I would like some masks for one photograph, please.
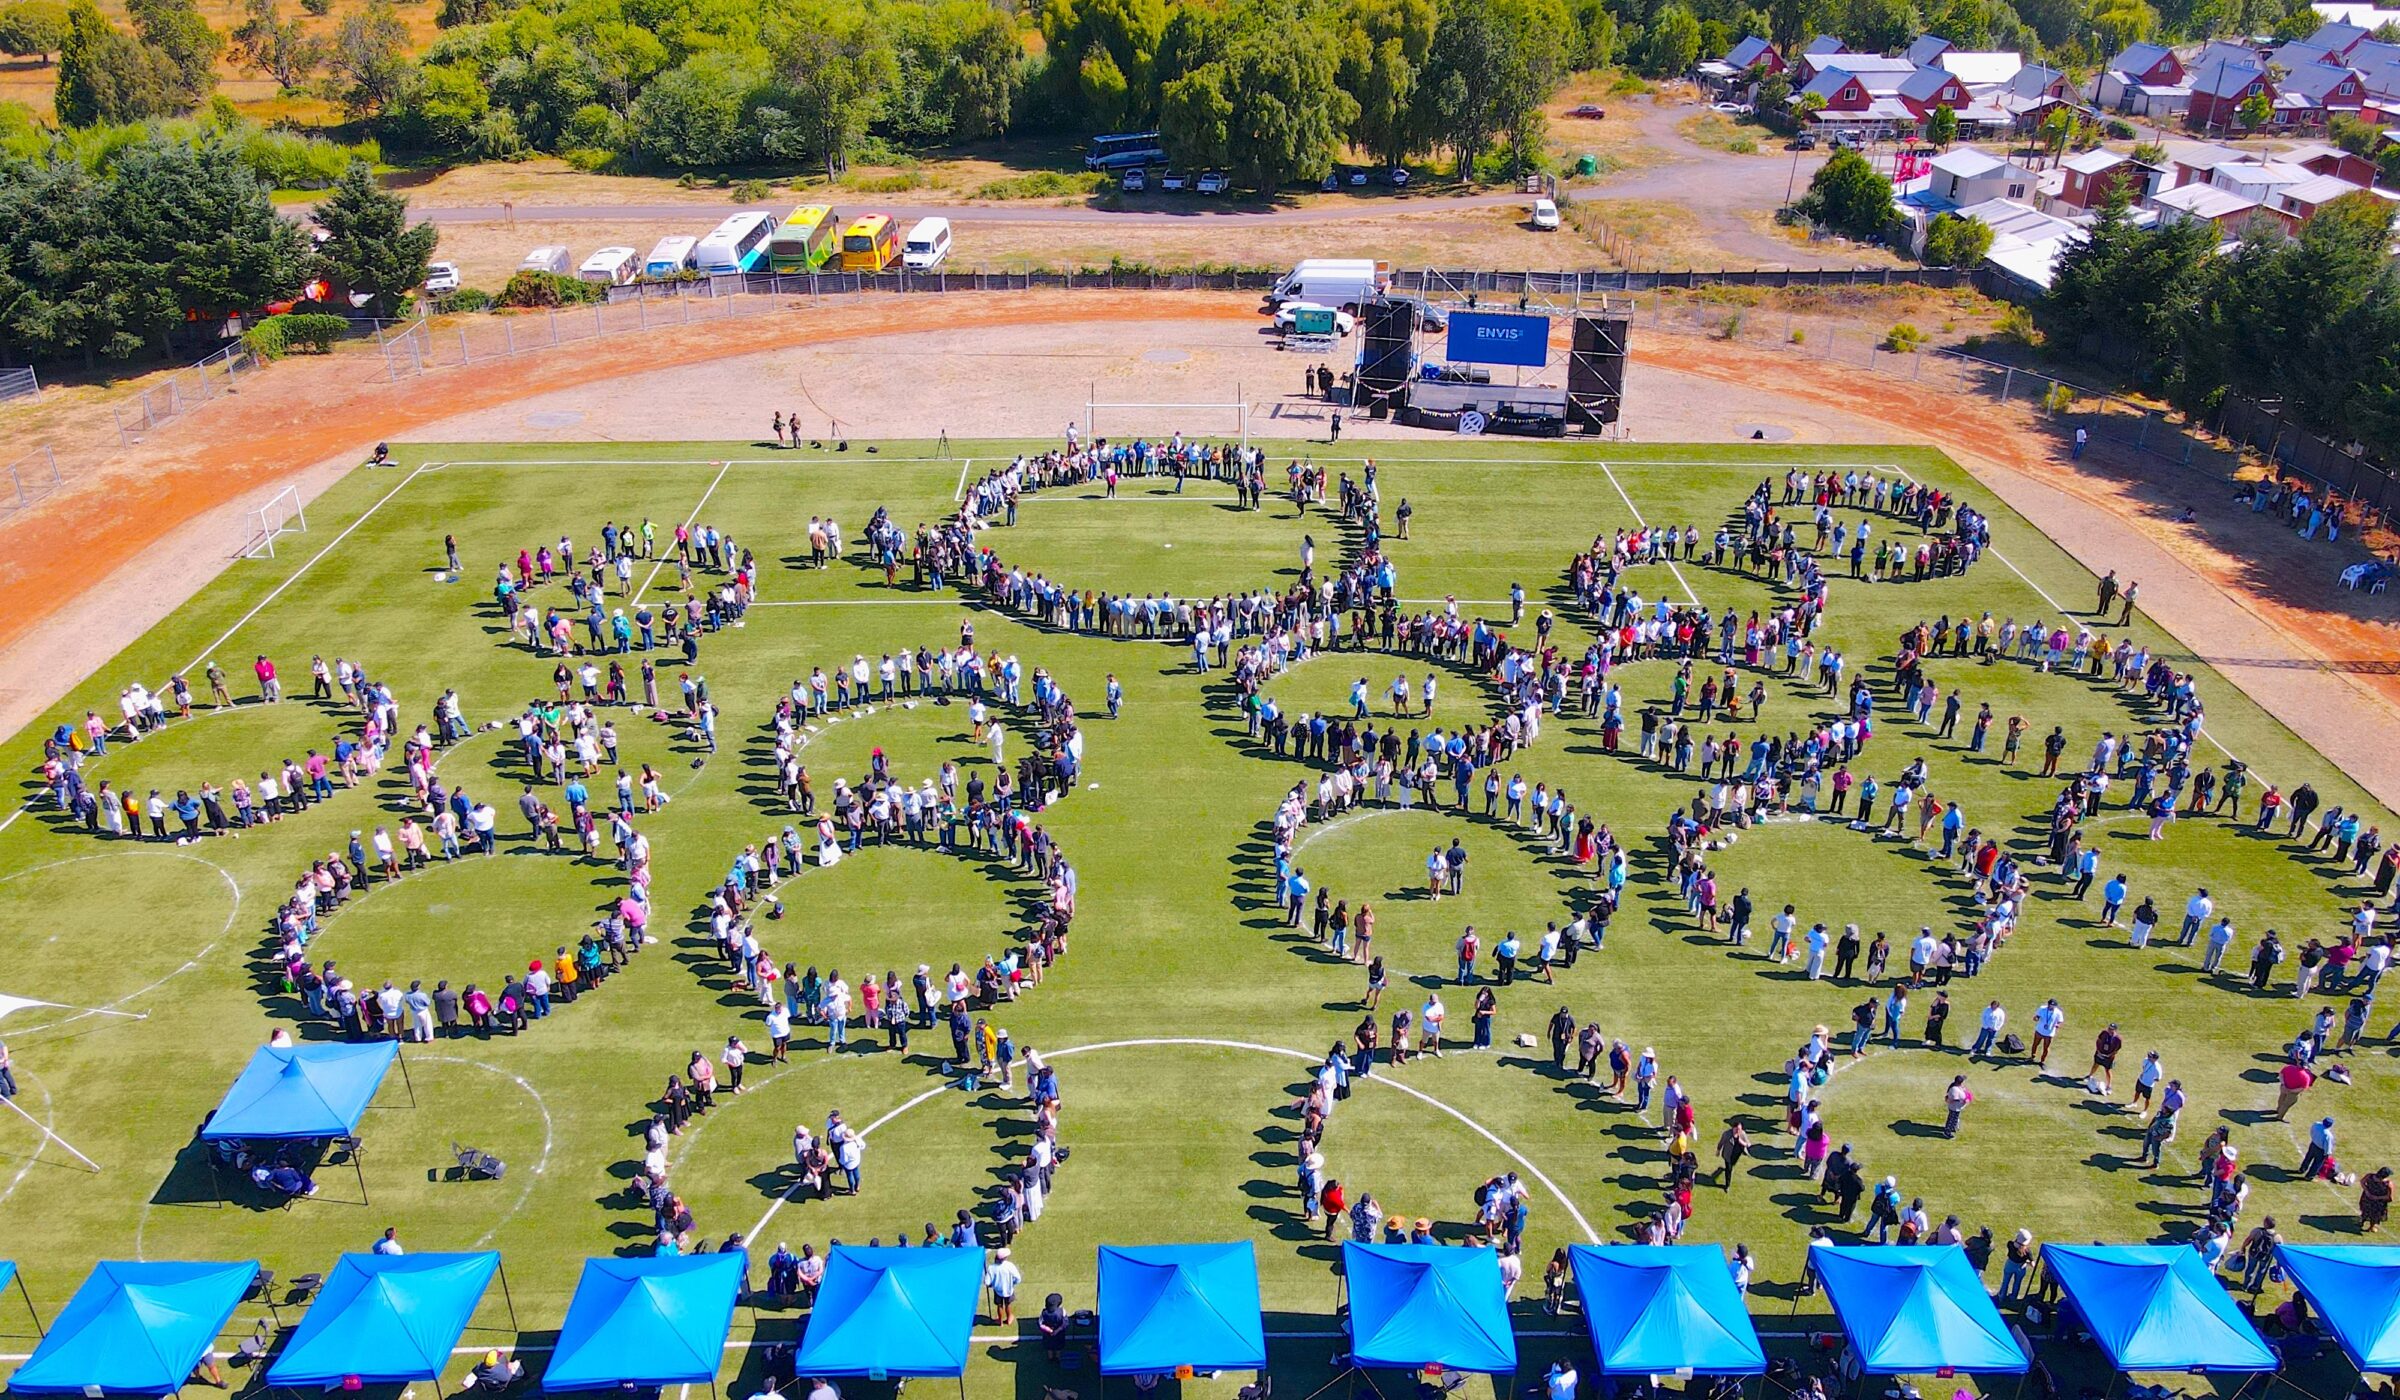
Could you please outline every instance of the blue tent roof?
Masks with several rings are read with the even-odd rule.
[[[1714,1246],[1574,1246],[1568,1251],[1591,1338],[1602,1374],[1762,1374],[1766,1364],[1764,1351],[1723,1254]]]
[[[735,1253],[681,1256],[587,1259],[542,1383],[546,1391],[610,1388],[625,1385],[703,1384],[714,1380],[732,1320],[744,1260]]]
[[[1353,1359],[1360,1367],[1408,1369],[1437,1364],[1449,1370],[1495,1374],[1513,1373],[1517,1351],[1495,1254],[1491,1250],[1432,1245],[1374,1245],[1351,1242],[1343,1246],[1343,1264],[1348,1286]]]
[[[399,1042],[382,1040],[363,1043],[331,1043],[260,1047],[200,1134],[204,1140],[327,1138],[352,1134],[399,1051]]]
[[[961,1375],[967,1360],[983,1268],[980,1250],[836,1246],[831,1250],[795,1365],[800,1375],[912,1377]]]
[[[1098,1251],[1098,1353],[1102,1374],[1168,1373],[1183,1365],[1201,1369],[1264,1369],[1266,1353],[1254,1245],[1244,1242],[1131,1247],[1103,1246]]]
[[[1851,1346],[1866,1372],[1876,1374],[1926,1374],[1944,1370],[2017,1374],[2028,1370],[2028,1359],[1959,1246],[1838,1246],[1812,1245],[1809,1258],[1821,1278]]]
[[[2239,1310],[2211,1270],[2189,1245],[2049,1245],[2043,1246],[2043,1260],[2119,1371],[2265,1371],[2277,1369],[2277,1357]]]
[[[381,1256],[358,1253],[343,1254],[325,1280],[297,1330],[268,1371],[267,1380],[274,1385],[330,1384],[352,1375],[372,1384],[438,1378],[500,1264],[497,1252]]]
[[[93,1385],[116,1394],[165,1395],[181,1387],[249,1289],[259,1270],[255,1260],[235,1263],[103,1261],[83,1282],[35,1351],[8,1383],[12,1394],[80,1394]]]
[[[2378,1372],[2400,1371],[2400,1248],[2382,1245],[2281,1245],[2277,1249],[2285,1270],[2360,1370]]]

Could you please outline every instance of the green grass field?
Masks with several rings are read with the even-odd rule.
[[[1305,767],[1251,748],[1219,675],[1195,676],[1183,646],[1059,635],[855,566],[800,570],[808,517],[831,513],[854,535],[879,505],[905,527],[947,511],[962,475],[1032,444],[964,444],[946,461],[909,442],[831,458],[707,444],[402,448],[400,470],[353,473],[268,560],[244,560],[7,748],[30,801],[51,726],[214,654],[247,697],[250,659],[269,652],[301,696],[311,653],[354,658],[396,687],[407,729],[452,685],[478,725],[549,692],[551,663],[511,644],[489,601],[494,565],[564,533],[589,544],[607,519],[712,522],[760,555],[763,605],[704,645],[698,666],[723,712],[722,750],[706,762],[669,726],[623,718],[625,760],[657,764],[675,800],[653,818],[659,942],[603,990],[515,1037],[446,1039],[408,1054],[416,1106],[395,1077],[363,1128],[367,1207],[347,1166],[323,1173],[324,1197],[283,1212],[214,1202],[193,1130],[293,1002],[262,978],[263,922],[307,861],[400,814],[407,787],[394,774],[274,826],[190,846],[100,840],[36,808],[0,831],[0,994],[42,1002],[0,1018],[29,1113],[104,1168],[94,1175],[15,1115],[0,1115],[0,1256],[17,1258],[47,1318],[98,1258],[258,1258],[289,1279],[396,1226],[411,1249],[502,1248],[526,1345],[547,1342],[587,1255],[644,1250],[649,1218],[627,1192],[652,1096],[693,1050],[765,1034],[687,922],[738,851],[784,825],[764,768],[773,700],[813,666],[975,636],[1059,677],[1085,717],[1087,786],[1041,817],[1082,873],[1072,952],[1041,988],[998,1014],[1017,1042],[1057,1057],[1071,1157],[1043,1218],[1019,1238],[1027,1294],[1089,1307],[1097,1243],[1255,1240],[1281,1384],[1304,1396],[1339,1348],[1331,1251],[1297,1220],[1290,1104],[1312,1061],[1356,1023],[1364,976],[1288,932],[1267,906],[1269,816]],[[1762,1147],[1729,1192],[1703,1191],[1686,1241],[1746,1242],[1759,1257],[1759,1322],[1781,1335],[1823,1327],[1822,1300],[1791,1298],[1803,1239],[1823,1213],[1780,1131],[1780,1065],[1818,1022],[1842,1028],[1863,990],[1818,982],[1700,936],[1665,882],[1662,825],[1692,782],[1602,746],[1595,723],[1554,717],[1513,770],[1567,789],[1633,849],[1632,886],[1607,946],[1546,987],[1521,981],[1501,994],[1498,1050],[1383,1071],[1342,1106],[1326,1139],[1331,1174],[1455,1238],[1485,1177],[1513,1169],[1538,1180],[1519,1305],[1526,1370],[1580,1344],[1580,1320],[1540,1312],[1540,1264],[1563,1243],[1616,1239],[1657,1204],[1664,1144],[1651,1124],[1509,1043],[1564,1005],[1660,1058],[1697,1098],[1704,1135],[1741,1113]],[[2184,1238],[2199,1218],[2191,1156],[2214,1124],[2232,1121],[2257,1186],[2243,1225],[2272,1212],[2293,1239],[2351,1234],[2355,1193],[2291,1179],[2306,1128],[2270,1121],[2272,1065],[2315,1006],[2219,980],[2165,937],[2139,953],[2041,874],[2022,931],[1980,978],[1953,986],[1955,1043],[1995,995],[2024,1031],[2045,996],[2070,1008],[2055,1068],[2079,1073],[2103,1021],[2124,1027],[2123,1093],[2144,1050],[2157,1048],[2193,1098],[2165,1173],[2132,1167],[2132,1121],[2019,1063],[1969,1070],[1978,1097],[1959,1141],[1928,1131],[1962,1056],[1880,1049],[1825,1090],[1833,1135],[1967,1229],[2109,1242]],[[808,1029],[788,1066],[767,1066],[674,1145],[674,1178],[708,1240],[750,1232],[759,1274],[774,1242],[887,1239],[981,1202],[1030,1129],[1014,1094],[943,1092],[944,1035],[829,1058]],[[1391,542],[1401,594],[1505,619],[1510,584],[1557,610],[1570,656],[1588,633],[1560,570],[1596,534],[1644,520],[1717,527],[1761,477],[1802,461],[1898,469],[1993,504],[1938,453],[1894,448],[1710,449],[1408,444],[1381,458],[1386,503],[1414,503],[1413,539]],[[462,743],[440,770],[501,808],[502,854],[416,874],[331,918],[314,947],[357,978],[497,979],[577,935],[618,887],[611,866],[538,853],[520,835],[513,729]],[[1366,814],[1305,832],[1300,863],[1341,898],[1376,902],[1398,1000],[1443,976],[1461,923],[1536,932],[1581,890],[1577,872],[1480,815]],[[1880,686],[1879,734],[1858,769],[1884,779],[1923,754],[1938,794],[2030,854],[2057,785],[1909,723],[1888,686],[1895,638],[1911,621],[1986,609],[2024,621],[2092,606],[2091,576],[2012,512],[1993,507],[1997,552],[1963,579],[1871,586],[1837,578],[1825,634]],[[1304,531],[1329,559],[1340,534],[1325,515],[1236,514],[1215,488],[1130,481],[1119,500],[1045,493],[989,539],[1005,558],[1091,588],[1186,593],[1290,581]],[[785,884],[788,917],[765,935],[778,958],[861,973],[979,958],[1020,930],[1023,882],[953,855],[873,851]],[[2237,959],[2268,925],[2291,942],[2340,934],[2358,882],[2217,820],[2184,820],[2162,844],[2115,808],[2093,827],[2105,864],[2171,912],[2204,883],[2241,929]],[[1826,824],[1762,824],[1716,858],[1727,889],[1897,938],[1972,916],[1963,887],[1911,845]],[[89,771],[141,790],[228,781],[333,736],[334,716],[302,701],[180,722]],[[903,775],[981,765],[960,708],[923,705],[830,725],[804,754],[821,794],[883,747]],[[2068,732],[2070,762],[2150,716],[2079,679],[1937,659],[1943,687]],[[2364,795],[2213,672],[2202,679],[2212,739],[2284,788],[2312,780],[2330,804]],[[779,1205],[792,1127],[835,1110],[873,1129],[862,1197]],[[2390,1052],[2379,1040],[2308,1106],[2340,1116],[2342,1160],[2360,1170],[2400,1157]],[[1358,675],[1376,698],[1405,661],[1345,655],[1312,660],[1272,685],[1289,708],[1341,707]],[[1636,571],[1641,591],[1765,608],[1764,585],[1696,562]],[[969,1388],[1032,1397],[1060,1377],[986,1323]],[[1466,898],[1416,900],[1425,849],[1457,834],[1477,857]],[[450,1180],[454,1139],[505,1157],[505,1182]],[[1826,702],[1774,677],[1766,718],[1779,733]],[[1450,669],[1439,720],[1482,719],[1490,698]],[[1650,662],[1619,671],[1631,704],[1665,693],[1671,668]],[[742,1311],[736,1339],[795,1336],[798,1314]],[[466,581],[437,582],[444,533],[458,536]],[[1110,672],[1127,691],[1121,719],[1102,715]],[[1450,993],[1453,1033],[1465,1044],[1467,994]],[[2137,635],[2173,655],[2185,649],[2137,620]]]

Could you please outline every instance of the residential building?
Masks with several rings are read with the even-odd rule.
[[[2277,90],[2265,67],[2254,59],[2217,58],[2196,69],[2193,75],[2185,120],[2191,127],[2202,130],[2245,130],[2239,109],[2255,97],[2264,97],[2271,106]]]
[[[2254,200],[2263,205],[2271,204],[2278,191],[2314,178],[2306,169],[2279,161],[2243,160],[2221,163],[2212,170],[2209,181],[2214,187]]]
[[[2014,162],[1971,148],[1958,148],[1933,158],[1927,188],[1932,195],[1952,206],[1965,206],[1997,199],[2024,201],[2036,182],[2036,173]]]
[[[2043,213],[2020,202],[1998,199],[1956,209],[1956,217],[1973,219],[1993,228],[1993,239],[1984,263],[2035,290],[2047,290],[2053,280],[2059,256],[2085,236],[2075,223]]]
[[[2125,185],[2134,204],[2139,205],[2158,189],[2166,176],[2160,167],[2138,163],[2126,155],[2101,148],[2078,153],[2060,162],[2063,181],[2053,203],[2079,212],[2093,210],[2103,205],[2113,187]]]
[[[2400,202],[2400,194],[2383,191],[2366,191],[2360,186],[2333,175],[2320,175],[2301,182],[2282,186],[2273,193],[2268,208],[2283,224],[2288,234],[2297,235],[2301,226],[2327,205],[2345,196],[2368,193],[2379,199]]]
[[[2275,100],[2278,126],[2325,129],[2332,114],[2360,115],[2365,104],[2365,90],[2359,73],[2347,66],[2313,62],[2289,69],[2276,87]]]
[[[2176,187],[2153,196],[2152,205],[2163,223],[2202,221],[2215,224],[2225,238],[2236,237],[2262,207],[2259,201],[2212,185],[2201,184]]]
[[[2188,104],[2190,93],[2185,67],[2170,46],[2136,42],[2110,60],[2095,80],[2088,94],[2095,105],[2105,110],[2139,116],[2167,117],[2183,112]]]

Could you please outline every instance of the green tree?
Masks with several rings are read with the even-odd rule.
[[[1795,206],[1800,213],[1818,223],[1863,240],[1882,237],[1895,218],[1893,183],[1875,170],[1865,156],[1853,148],[1837,149],[1816,173],[1808,189]]]
[[[1155,109],[1160,85],[1155,63],[1168,21],[1167,0],[1051,0],[1042,6],[1040,23],[1053,80],[1065,85],[1061,96],[1083,125],[1098,130],[1119,130],[1137,123]]]
[[[2236,105],[2236,118],[2246,130],[2255,130],[2266,125],[2272,116],[2273,109],[2271,100],[2262,92],[2253,92]]]
[[[768,38],[781,88],[775,106],[760,112],[781,133],[779,155],[814,154],[831,179],[846,168],[850,151],[880,112],[898,77],[897,60],[885,34],[872,15],[855,6],[828,0],[811,0],[780,15]]]
[[[175,314],[157,285],[111,279],[89,254],[104,231],[99,177],[75,160],[58,157],[40,161],[0,160],[0,337],[34,359],[123,359],[139,353],[147,342],[150,327]]]
[[[1990,250],[1994,234],[1991,226],[1979,220],[1944,213],[1937,215],[1927,230],[1923,259],[1927,266],[1969,268],[1979,265]]]
[[[406,27],[390,0],[372,0],[363,8],[346,14],[339,25],[327,54],[327,63],[342,81],[340,102],[352,117],[377,116],[389,111],[404,91],[413,70]]]
[[[469,66],[453,63],[424,65],[405,86],[403,97],[393,123],[405,141],[424,149],[443,152],[464,152],[474,145],[478,127],[491,110],[489,92],[479,73]]]
[[[152,53],[169,88],[170,99],[175,111],[189,111],[203,104],[216,87],[215,63],[224,48],[224,40],[205,22],[193,0],[127,0],[137,39]]]
[[[1927,115],[1924,125],[1925,140],[1938,149],[1946,149],[1955,142],[1958,132],[1958,119],[1955,110],[1947,105],[1938,105]]]
[[[284,15],[277,0],[248,0],[244,21],[232,31],[232,49],[238,59],[287,90],[301,86],[323,61],[323,46],[310,35],[298,19]]]
[[[153,49],[112,26],[90,0],[76,0],[70,9],[68,34],[61,47],[53,104],[61,125],[76,127],[108,123],[131,123],[180,113],[178,77]]]
[[[2039,311],[2050,337],[2082,354],[2131,370],[2155,384],[2169,377],[2184,323],[2192,314],[2217,237],[2213,225],[2191,220],[2142,228],[2133,223],[2130,181],[2113,181],[2084,239],[2069,246],[2059,258],[2051,287]]]
[[[67,7],[58,0],[19,0],[0,9],[0,51],[15,56],[43,60],[63,47],[68,35],[69,21]]]
[[[1639,51],[1638,68],[1646,76],[1665,78],[1681,76],[1691,68],[1700,51],[1700,25],[1691,10],[1677,0],[1673,0],[1658,10],[1646,28]]]
[[[1336,86],[1331,44],[1297,40],[1290,31],[1262,26],[1240,38],[1226,64],[1232,116],[1229,128],[1229,165],[1236,180],[1264,193],[1292,180],[1316,181],[1330,168],[1339,140],[1357,115],[1358,104]]]
[[[1169,82],[1162,93],[1160,120],[1161,139],[1172,161],[1188,166],[1217,167],[1231,163],[1234,107],[1226,90],[1228,78],[1223,62],[1208,63]]]
[[[931,12],[943,45],[936,70],[928,103],[946,115],[949,140],[978,140],[1004,132],[1009,127],[1023,84],[1023,52],[1017,32],[1006,12],[980,0],[942,0]]]
[[[1895,52],[1909,43],[1922,28],[1922,21],[1914,5],[1907,0],[1844,0],[1845,13],[1838,32],[1850,43],[1867,52]]]
[[[696,54],[659,77],[634,100],[630,138],[640,152],[674,169],[717,168],[740,163],[752,148],[745,117],[749,103],[769,80],[763,58],[720,48]]]
[[[1571,66],[1579,71],[1608,68],[1615,64],[1619,47],[1620,27],[1618,18],[1608,0],[1576,0],[1572,7],[1575,24],[1575,42],[1571,54]]]
[[[406,199],[380,188],[366,162],[354,160],[314,211],[313,218],[327,236],[317,249],[320,268],[338,289],[370,295],[365,308],[373,316],[390,316],[404,295],[422,283],[439,235],[431,222],[408,224]]]
[[[1432,45],[1437,22],[1435,0],[1353,0],[1343,24],[1350,41],[1343,46],[1338,82],[1359,108],[1353,134],[1356,143],[1391,165],[1399,165],[1420,148],[1420,134],[1412,119],[1418,85]]]

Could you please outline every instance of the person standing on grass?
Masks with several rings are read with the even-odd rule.
[[[1004,1325],[1012,1323],[1014,1299],[1023,1281],[1022,1270],[1013,1262],[1010,1248],[1003,1246],[996,1250],[985,1274],[985,1280],[993,1305],[993,1322]]]
[[[2056,1036],[2066,1023],[2066,1012],[2055,998],[2050,998],[2036,1012],[2034,1018],[2034,1035],[2029,1050],[2029,1057],[2038,1068],[2046,1070],[2048,1055]]]
[[[1945,1122],[1943,1133],[1945,1138],[1956,1138],[1960,1126],[1964,1110],[1973,1100],[1972,1092],[1966,1086],[1966,1075],[1955,1075],[1944,1094]]]

